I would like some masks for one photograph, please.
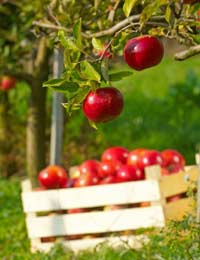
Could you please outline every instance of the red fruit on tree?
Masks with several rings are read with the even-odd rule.
[[[172,163],[172,165],[176,164],[180,164],[184,166],[185,166],[185,159],[182,154],[180,154],[177,150],[171,149],[167,149],[161,152],[161,153],[164,160],[166,164],[166,166],[170,166]]]
[[[120,91],[113,87],[105,87],[103,88],[99,88],[95,90],[97,91],[90,91],[88,95],[86,97],[83,102],[83,111],[86,117],[90,120],[97,123],[102,123],[110,121],[114,119],[121,114],[121,113],[123,109],[123,97]]]
[[[116,167],[115,163],[113,162],[101,162],[99,166],[98,173],[99,177],[104,178],[110,176],[115,175],[117,170]]]
[[[4,76],[1,78],[0,89],[1,89],[5,91],[9,90],[15,87],[16,83],[16,79],[13,77],[8,76]]]
[[[111,59],[112,57],[112,52],[111,54],[109,47],[108,49],[106,44],[103,49],[98,51],[97,56],[101,58],[103,57],[104,58]]]
[[[142,171],[136,167],[132,165],[123,165],[118,171],[116,175],[118,183],[119,182],[136,181],[144,179],[144,175]]]
[[[85,174],[89,172],[90,173],[98,174],[98,173],[100,162],[96,160],[87,160],[83,162],[79,167],[80,174]]]
[[[132,68],[139,71],[156,65],[160,63],[163,57],[164,53],[164,48],[162,42],[157,38],[153,36],[152,36],[144,35],[146,36],[141,36],[134,38],[131,39],[127,42],[123,53],[125,62]]]
[[[159,165],[164,168],[165,164],[164,160],[160,152],[155,150],[148,150],[143,153],[143,154],[139,159],[138,164],[138,168],[139,166],[140,170],[144,170],[145,167],[153,165]]]
[[[129,152],[126,148],[118,146],[114,146],[109,148],[104,151],[101,157],[101,161],[104,162],[114,162],[118,161],[122,163],[123,164],[125,164],[127,160]]]

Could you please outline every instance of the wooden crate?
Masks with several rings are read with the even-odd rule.
[[[166,198],[186,191],[191,180],[197,181],[197,167],[190,168],[188,171],[165,177],[161,177],[161,172],[159,166],[153,166],[146,169],[146,180],[142,181],[103,185],[80,188],[61,189],[41,191],[32,191],[30,182],[26,180],[22,184],[22,199],[24,212],[26,213],[26,224],[29,237],[31,241],[31,250],[34,251],[38,250],[47,251],[54,245],[55,241],[49,242],[44,242],[45,238],[54,237],[58,241],[74,250],[78,250],[84,248],[92,247],[105,240],[112,245],[117,245],[125,241],[132,247],[137,247],[147,240],[146,236],[121,235],[127,231],[136,230],[140,228],[157,227],[163,227],[167,218],[181,218],[187,211],[191,211],[188,197],[171,203],[166,203]],[[67,209],[82,208],[91,209],[87,212],[74,214],[67,214]],[[101,210],[107,205],[124,205],[124,208],[107,211]],[[148,207],[140,207],[142,202],[148,203]],[[73,237],[78,238],[84,234],[85,239],[72,239]],[[91,237],[94,233],[98,237]],[[110,235],[115,233],[116,236]]]

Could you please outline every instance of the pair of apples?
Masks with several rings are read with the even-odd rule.
[[[122,94],[119,90],[113,87],[102,87],[104,88],[99,88],[95,91],[90,91],[83,102],[83,111],[86,117],[91,121],[98,123],[102,123],[110,121],[114,119],[122,113],[124,103]],[[132,68],[139,71],[152,67],[160,63],[163,57],[164,53],[164,48],[162,43],[157,37],[151,36],[146,35],[130,39],[126,44],[123,53],[125,62]],[[106,58],[111,57],[106,54]]]

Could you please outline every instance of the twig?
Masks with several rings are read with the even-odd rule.
[[[96,37],[100,37],[110,35],[112,35],[129,24],[132,22],[139,22],[140,18],[140,14],[136,15],[133,15],[123,20],[112,27],[108,29],[95,33],[89,35],[88,33],[87,37],[89,38]],[[148,21],[154,22],[152,21],[156,21],[160,22],[164,21],[164,16],[154,16]]]
[[[59,30],[68,31],[65,27],[52,24],[48,23],[45,23],[37,21],[33,21],[33,23],[31,24],[44,28],[46,28],[54,30]]]
[[[185,60],[189,58],[198,54],[200,54],[200,45],[195,45],[197,46],[193,46],[189,48],[188,49],[175,54],[174,58],[176,59],[174,60],[178,60],[180,61]]]
[[[114,6],[110,12],[109,11],[108,20],[111,22],[113,22],[116,11],[119,4],[121,0],[117,0]]]

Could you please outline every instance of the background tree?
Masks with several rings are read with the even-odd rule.
[[[36,32],[32,31],[32,20],[42,17],[46,9],[44,4],[49,2],[46,0],[43,4],[39,1],[35,1],[31,3],[27,1],[22,1],[19,3],[15,1],[3,1],[0,7],[1,16],[0,21],[1,24],[0,31],[1,38],[0,43],[0,49],[1,55],[0,70],[2,75],[10,75],[14,76],[19,80],[23,80],[27,82],[30,87],[30,94],[28,115],[27,122],[27,171],[29,176],[33,183],[34,183],[39,170],[43,168],[46,164],[45,157],[45,126],[46,110],[45,106],[46,94],[46,89],[41,87],[43,82],[48,79],[49,69],[49,59],[51,56],[50,47],[48,37],[42,36],[44,35],[37,36]],[[1,124],[8,124],[9,119],[8,116]],[[1,119],[5,118],[5,110],[1,115]],[[1,127],[6,129],[5,125]],[[6,157],[6,150],[4,155]]]

